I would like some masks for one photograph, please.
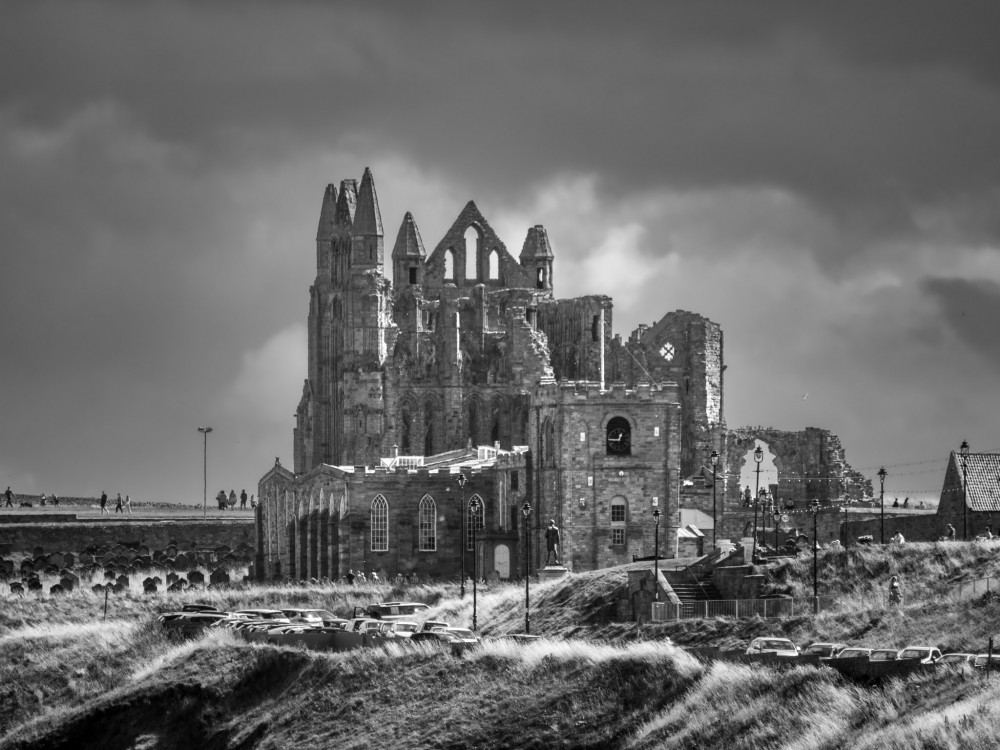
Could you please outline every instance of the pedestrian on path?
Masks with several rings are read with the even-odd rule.
[[[5,500],[5,507],[13,507],[12,500],[13,495],[10,486],[8,486],[4,494]]]
[[[889,585],[889,599],[890,605],[897,606],[901,606],[903,602],[903,598],[900,583],[897,576],[892,576]]]
[[[129,515],[133,514],[130,496],[126,494],[124,505]]]
[[[108,498],[106,492],[102,492],[100,500],[101,515],[104,515],[106,513],[110,514],[110,512],[107,508]]]
[[[120,513],[124,514],[123,505],[123,501],[119,491],[117,495],[115,513]]]

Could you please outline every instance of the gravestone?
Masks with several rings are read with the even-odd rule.
[[[230,583],[230,577],[227,571],[222,568],[218,568],[211,572],[210,579],[210,583],[213,585],[224,585]]]
[[[199,571],[195,569],[188,572],[187,577],[190,584],[203,584],[205,579],[204,574]]]
[[[49,591],[50,595],[55,595],[64,594],[65,592],[64,588],[59,584],[55,584],[50,587]]]
[[[12,582],[10,585],[10,590],[12,594],[16,594],[23,595],[25,589],[23,585],[19,582]]]
[[[60,578],[60,585],[65,592],[70,592],[74,590],[76,583],[73,579],[67,578]]]

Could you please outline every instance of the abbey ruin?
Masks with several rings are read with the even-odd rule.
[[[450,577],[464,569],[505,579],[519,577],[545,560],[544,529],[554,519],[561,530],[562,563],[576,571],[616,565],[654,553],[653,507],[662,513],[658,531],[661,556],[677,555],[680,510],[712,511],[709,454],[720,453],[719,537],[741,535],[739,472],[759,430],[729,430],[724,419],[724,347],[721,326],[698,314],[677,309],[623,337],[614,333],[612,300],[603,294],[562,300],[555,297],[555,255],[544,226],[529,227],[516,258],[471,200],[429,254],[412,214],[405,213],[391,249],[392,280],[386,275],[384,233],[374,178],[368,169],[360,181],[345,180],[324,190],[316,239],[316,276],[308,292],[308,372],[295,414],[292,468],[275,462],[258,486],[257,571],[263,578],[338,578],[349,570]],[[837,437],[810,427],[800,432],[771,432],[782,497],[815,497],[828,504],[853,475],[859,488],[865,481],[849,468]]]

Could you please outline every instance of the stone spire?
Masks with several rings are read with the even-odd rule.
[[[318,226],[317,235],[317,242],[326,242],[330,240],[334,233],[337,223],[337,194],[336,187],[332,184],[328,184],[324,194]]]
[[[406,213],[399,229],[392,253],[392,259],[424,259],[426,255],[422,239],[411,212]]]
[[[357,181],[354,179],[346,179],[341,181],[340,194],[337,203],[337,222],[345,226],[350,227],[354,221],[358,197],[358,192]]]
[[[370,169],[366,168],[359,187],[357,207],[352,228],[352,236],[383,236],[383,229],[377,196]]]

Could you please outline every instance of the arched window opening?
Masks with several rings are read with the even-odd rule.
[[[466,231],[464,236],[465,242],[465,277],[467,282],[474,282],[478,280],[479,276],[477,267],[479,238],[479,234],[475,227],[469,226]]]
[[[449,249],[445,252],[444,265],[444,279],[446,280],[455,281],[455,255],[454,250]]]
[[[473,551],[473,528],[475,528],[477,534],[485,527],[485,504],[480,496],[474,495],[467,500],[466,525],[466,547],[467,551]],[[479,499],[478,506],[478,514],[472,510],[473,498]]]
[[[436,551],[436,526],[437,522],[436,513],[436,503],[430,495],[425,495],[420,501],[418,509],[418,533],[419,551]]]
[[[631,426],[627,419],[620,417],[615,417],[608,421],[606,432],[606,455],[617,456],[631,455]]]
[[[546,285],[546,272],[544,268],[537,268],[537,280],[536,285],[538,289],[544,289]]]
[[[499,280],[499,252],[494,248],[489,255],[488,267],[489,279],[492,280]]]
[[[472,399],[469,404],[468,421],[468,436],[473,447],[479,446],[480,424],[480,407],[477,399]]]
[[[610,509],[611,511],[610,527],[611,525],[611,542],[612,546],[623,546],[625,543],[626,519],[626,501],[624,497],[616,496],[612,498]]]
[[[412,455],[412,446],[411,442],[412,426],[412,419],[409,411],[404,411],[402,415],[402,422],[400,440],[400,447],[402,455]]]
[[[435,422],[435,412],[433,403],[429,402],[425,404],[424,417],[424,423],[425,427],[424,440],[424,455],[429,456],[434,455],[435,445],[435,432],[434,428]]]
[[[370,519],[371,535],[371,550],[378,552],[388,551],[388,505],[386,499],[381,495],[377,495],[373,501],[371,507]]]
[[[542,431],[542,466],[549,468],[555,468],[555,438],[554,427],[551,419],[547,418],[543,424]]]

